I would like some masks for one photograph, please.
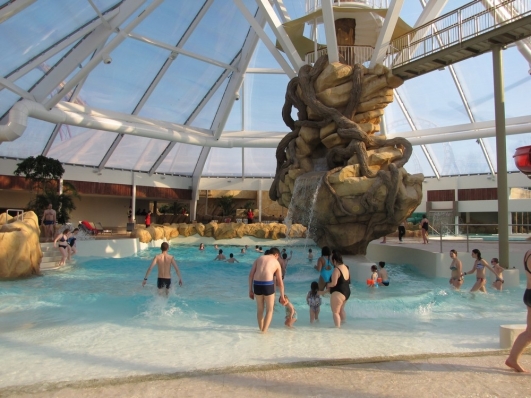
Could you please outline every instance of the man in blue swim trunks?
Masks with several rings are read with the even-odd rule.
[[[179,286],[182,286],[182,279],[180,271],[174,257],[168,254],[169,246],[167,242],[163,242],[161,245],[161,251],[163,252],[155,257],[147,270],[141,286],[145,286],[151,271],[156,265],[158,268],[158,272],[157,287],[160,295],[168,296],[171,283],[171,267],[173,266],[179,279]]]
[[[255,260],[249,275],[249,298],[256,299],[257,307],[257,319],[259,328],[263,333],[267,332],[272,319],[275,299],[274,277],[276,276],[277,284],[280,290],[280,302],[284,303],[284,285],[282,279],[282,272],[280,264],[278,260],[280,255],[278,248],[274,247],[269,250],[269,254],[262,256]],[[264,318],[264,307],[266,311]]]
[[[43,227],[46,241],[54,239],[56,219],[56,211],[52,209],[52,205],[53,204],[49,203],[47,209],[44,211],[41,223]]]

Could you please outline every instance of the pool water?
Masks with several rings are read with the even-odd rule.
[[[351,297],[346,306],[347,321],[340,330],[334,328],[328,298],[324,297],[319,323],[311,326],[305,298],[311,283],[319,277],[306,257],[308,248],[296,247],[285,278],[286,290],[298,313],[298,320],[293,329],[284,327],[284,308],[277,304],[269,333],[265,336],[258,332],[255,303],[248,298],[248,274],[252,263],[260,255],[252,250],[242,256],[239,247],[223,246],[225,254],[233,253],[240,262],[234,264],[212,261],[218,252],[211,247],[200,253],[196,247],[173,247],[169,252],[175,255],[183,277],[184,287],[173,285],[168,299],[158,296],[156,286],[156,269],[150,276],[147,287],[142,288],[141,283],[150,262],[159,249],[150,249],[126,259],[84,258],[60,270],[47,272],[42,278],[0,282],[0,387],[50,381],[63,381],[189,371],[204,369],[326,359],[353,358],[410,354],[490,350],[498,348],[499,325],[509,323],[525,323],[525,308],[522,302],[523,282],[519,288],[473,295],[468,292],[475,278],[467,278],[462,291],[456,292],[449,288],[448,279],[425,279],[409,266],[388,264],[391,286],[372,289],[353,282]]]

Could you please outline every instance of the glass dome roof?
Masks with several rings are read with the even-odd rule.
[[[21,100],[38,103],[48,110],[70,103],[76,112],[88,113],[107,122],[85,125],[61,124],[30,117],[21,138],[0,143],[0,157],[22,158],[44,154],[68,164],[166,174],[206,177],[225,176],[269,178],[275,176],[275,145],[289,130],[282,121],[281,112],[287,83],[286,64],[295,69],[285,54],[271,48],[276,38],[266,10],[270,8],[280,22],[305,16],[307,0],[169,0],[0,0],[0,52],[3,56],[0,65],[0,124],[6,124],[12,107]],[[435,143],[415,141],[413,154],[406,168],[409,172],[438,177],[496,172],[495,137],[459,139],[459,132],[471,132],[473,124],[483,122],[494,125],[493,67],[491,54],[487,53],[409,80],[396,90],[395,100],[385,111],[385,133],[389,136],[424,137],[446,128],[455,132],[456,141]],[[531,122],[529,93],[531,88],[529,41],[507,47],[503,54],[507,126],[517,126],[515,134],[507,136],[508,171],[516,171],[512,158],[515,148],[530,143]],[[422,1],[404,1],[399,18],[414,27],[424,9]],[[462,6],[464,1],[442,1],[441,14]],[[131,134],[125,128],[139,123],[154,134]],[[122,126],[123,130],[109,128],[111,121]]]

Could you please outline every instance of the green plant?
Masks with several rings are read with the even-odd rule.
[[[234,206],[234,202],[233,195],[226,195],[219,197],[217,200],[217,206],[221,208],[221,216],[228,216],[233,214],[235,209]]]
[[[255,207],[255,202],[253,201],[247,201],[244,206],[245,209],[254,209]]]
[[[23,175],[28,180],[32,182],[32,190],[35,194],[28,204],[28,208],[32,210],[41,218],[45,209],[51,203],[53,208],[55,209],[58,223],[64,224],[70,220],[70,212],[76,209],[74,202],[74,198],[80,198],[75,187],[71,183],[63,182],[63,193],[59,195],[58,188],[58,184],[65,171],[61,164],[58,160],[40,155],[36,157],[29,157],[17,164],[17,168],[13,173],[18,176]]]

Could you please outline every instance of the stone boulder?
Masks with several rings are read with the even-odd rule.
[[[192,224],[180,223],[178,229],[179,235],[186,237],[197,234],[196,233],[196,228],[194,224]]]
[[[40,265],[43,255],[40,247],[38,218],[34,212],[31,211],[24,213],[23,221],[20,217],[14,218],[10,217],[5,213],[0,216],[1,227],[0,228],[0,278],[18,278],[31,276],[40,274]]]
[[[290,228],[289,229],[289,237],[292,238],[305,238],[306,236],[307,229],[304,225],[300,224],[292,224]]]
[[[162,240],[164,237],[164,229],[161,227],[153,225],[145,229],[151,234],[152,240]]]
[[[152,241],[152,236],[150,232],[144,228],[135,228],[131,233],[131,238],[138,238],[140,243],[148,243]]]
[[[270,198],[290,210],[292,222],[308,227],[308,235],[319,245],[338,249],[346,254],[365,254],[369,242],[396,230],[398,225],[409,216],[421,202],[423,175],[409,175],[403,167],[412,153],[412,146],[406,139],[398,137],[389,138],[379,133],[384,110],[393,100],[394,90],[404,82],[383,65],[377,65],[370,70],[360,65],[351,66],[339,63],[328,63],[327,57],[321,57],[313,66],[305,65],[299,71],[297,79],[289,82],[282,112],[285,123],[292,130],[280,143],[276,151],[277,167],[275,178],[269,193]],[[272,227],[265,227],[261,230],[252,231],[254,236],[266,238],[281,236],[283,232]],[[291,120],[294,108],[301,119],[297,121]],[[304,235],[302,230],[290,231],[290,236],[297,234]]]
[[[211,222],[205,225],[204,234],[203,236],[208,237],[214,237],[216,231],[218,227],[218,223],[216,222]]]

